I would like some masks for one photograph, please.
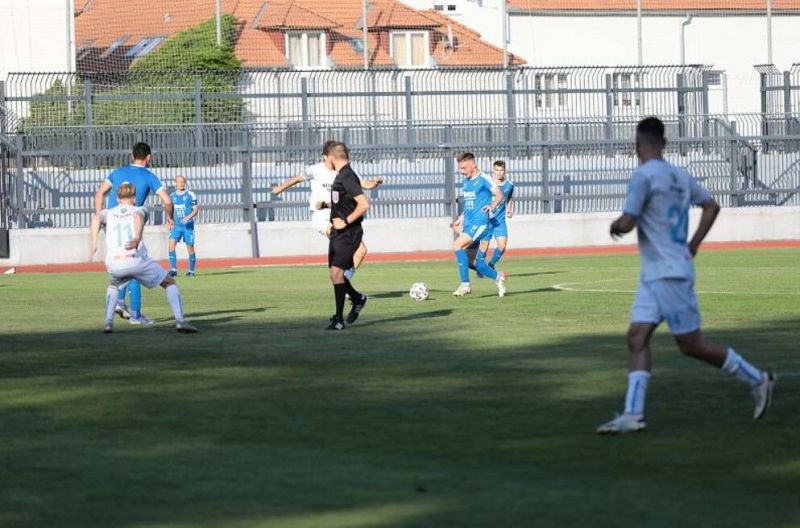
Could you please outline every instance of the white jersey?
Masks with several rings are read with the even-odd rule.
[[[305,180],[310,182],[311,191],[310,200],[310,211],[317,211],[316,203],[320,202],[324,202],[330,205],[331,199],[331,191],[333,183],[337,175],[336,171],[331,170],[322,162],[314,165],[308,166],[303,173]]]
[[[142,216],[144,222],[147,222],[148,214],[146,208],[124,205],[120,205],[109,209],[102,210],[98,215],[106,225],[106,240],[107,254],[105,263],[109,272],[118,272],[136,268],[149,259],[143,240],[136,249],[129,250],[125,248],[126,244],[135,238],[135,215]]]

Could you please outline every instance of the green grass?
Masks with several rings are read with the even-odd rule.
[[[649,394],[647,432],[627,437],[597,437],[593,429],[621,407],[626,381],[624,335],[639,261],[630,255],[505,260],[510,276],[508,297],[498,300],[489,281],[477,282],[472,297],[457,300],[448,295],[457,283],[454,263],[366,264],[356,282],[373,296],[359,323],[334,336],[322,330],[332,310],[332,292],[323,267],[210,270],[180,282],[189,317],[203,332],[192,337],[174,333],[162,291],[145,292],[146,313],[160,322],[155,328],[133,328],[120,323],[116,335],[101,335],[104,274],[17,275],[0,277],[0,527],[204,527],[727,526],[787,527],[800,525],[800,456],[796,447],[800,425],[800,250],[763,250],[711,252],[699,256],[697,284],[708,336],[734,346],[756,364],[787,374],[779,383],[773,407],[764,422],[752,422],[750,397],[743,385],[712,368],[680,356],[664,328],[656,333],[654,375]],[[432,299],[421,304],[409,300],[406,288],[418,280],[432,287]],[[557,291],[555,283],[578,289],[604,291]]]

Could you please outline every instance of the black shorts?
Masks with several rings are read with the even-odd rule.
[[[353,257],[362,242],[363,232],[361,225],[352,225],[340,231],[332,228],[329,244],[329,267],[337,267],[346,270],[352,268],[354,265]]]

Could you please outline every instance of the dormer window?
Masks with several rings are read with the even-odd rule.
[[[325,33],[319,32],[299,32],[297,33],[288,33],[286,37],[286,54],[287,60],[292,67],[298,69],[315,69],[328,67],[326,53],[326,37]]]
[[[390,46],[390,53],[396,65],[401,68],[421,68],[430,66],[429,39],[429,34],[425,31],[395,31],[391,33]]]

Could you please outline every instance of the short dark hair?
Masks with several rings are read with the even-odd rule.
[[[501,160],[497,160],[493,162],[493,167],[499,167],[504,169],[506,168],[506,164],[505,161]]]
[[[335,145],[340,142],[333,140],[327,140],[323,145],[322,154],[325,156],[329,155],[332,148]]]
[[[337,158],[349,160],[350,158],[350,153],[349,149],[345,143],[341,142],[333,142],[329,149],[329,154]]]
[[[470,152],[465,152],[461,154],[457,157],[458,164],[464,161],[473,160],[474,162],[475,158],[475,155]]]
[[[662,146],[666,143],[665,132],[665,127],[663,122],[656,117],[647,117],[639,122],[636,129],[637,134],[642,141],[654,146]]]
[[[147,158],[147,156],[151,155],[151,150],[150,146],[146,143],[142,142],[138,142],[133,146],[132,153],[134,160],[143,160]]]

